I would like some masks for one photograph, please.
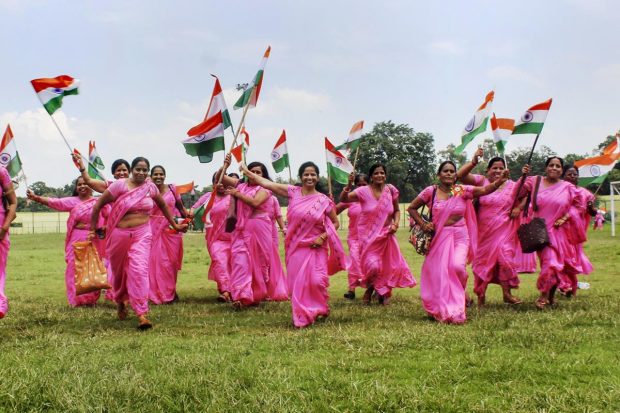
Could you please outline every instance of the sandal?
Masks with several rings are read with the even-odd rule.
[[[117,313],[118,319],[122,321],[126,319],[128,315],[128,312],[126,304],[123,302],[119,302],[121,303],[117,303]]]
[[[374,291],[374,288],[372,287],[368,287],[365,292],[363,298],[363,303],[367,305],[370,305],[372,300],[372,296]]]
[[[503,302],[507,304],[513,305],[517,305],[522,304],[522,300],[515,296],[511,295],[504,295],[503,298]]]
[[[473,303],[473,301],[469,295],[466,295],[465,302],[465,307],[468,308],[472,307]]]
[[[355,298],[355,292],[353,291],[349,291],[342,296],[347,299],[354,300]]]
[[[140,330],[147,330],[152,328],[153,326],[151,322],[147,319],[145,315],[140,315],[139,317],[138,315],[139,323],[139,324],[137,328]]]
[[[244,306],[241,301],[233,301],[232,304],[233,309],[237,311],[239,311],[244,308]]]
[[[544,297],[539,297],[535,302],[535,306],[540,310],[544,310],[550,303],[548,299]]]

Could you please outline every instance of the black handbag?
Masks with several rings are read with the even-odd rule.
[[[409,241],[413,246],[416,252],[421,255],[426,255],[428,254],[434,233],[429,233],[424,231],[422,227],[418,223],[414,223],[410,230]],[[432,196],[429,210],[429,214],[428,218],[424,213],[419,214],[425,224],[431,222],[432,222],[432,209],[437,188],[434,188]]]
[[[520,225],[517,231],[517,235],[519,239],[523,253],[529,253],[539,251],[550,245],[549,237],[546,226],[546,222],[544,218],[534,217],[530,222]],[[534,213],[538,211],[537,198],[537,194],[541,183],[542,177],[538,176],[536,182],[533,197],[531,198]],[[526,203],[523,214],[526,218],[528,213],[530,199],[528,195],[528,200]]]
[[[237,222],[237,217],[236,198],[232,197],[229,206],[225,223],[225,233],[231,233],[235,230]]]

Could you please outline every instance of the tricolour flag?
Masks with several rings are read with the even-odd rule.
[[[284,129],[281,135],[275,145],[271,153],[272,165],[277,174],[282,171],[286,168],[290,166],[286,140],[286,134]]]
[[[455,150],[455,154],[460,154],[471,141],[478,135],[486,131],[492,102],[494,98],[494,91],[490,91],[486,96],[484,102],[477,110],[465,127],[462,133],[461,139],[461,143]]]
[[[584,160],[575,161],[575,165],[578,169],[579,173],[579,186],[585,186],[593,184],[601,184],[606,179],[608,174],[614,167],[620,157],[620,153],[615,154],[604,155],[583,159]]]
[[[79,80],[73,78],[67,75],[62,75],[55,78],[43,78],[31,80],[31,83],[39,99],[48,113],[51,115],[62,106],[62,100],[64,96],[73,95],[77,95],[78,93]]]
[[[504,118],[497,118],[493,112],[491,119],[491,126],[493,134],[494,141],[497,149],[501,156],[504,156],[506,146],[508,139],[511,135],[514,128],[515,123],[514,119]]]
[[[327,137],[325,139],[325,147],[329,177],[342,184],[347,184],[349,175],[354,169],[352,165],[346,157],[334,147]]]
[[[18,178],[18,177],[22,171],[22,164],[13,138],[13,134],[9,124],[7,127],[0,145],[0,165],[6,168],[11,178]]]
[[[620,153],[620,132],[617,132],[615,136],[615,140],[614,140],[608,145],[603,149],[602,154],[605,155],[609,155],[613,154]]]
[[[239,145],[232,149],[231,153],[235,158],[235,159],[239,164],[243,159],[243,162],[246,162],[246,157],[250,142],[249,139],[249,135],[244,126],[241,131],[241,133],[244,137],[243,142]]]
[[[515,122],[515,126],[513,131],[513,135],[520,134],[540,134],[542,130],[552,102],[551,98],[546,101],[535,105],[530,108]]]
[[[105,167],[97,151],[95,141],[89,141],[89,150],[88,155],[89,153],[88,163],[89,161],[88,170],[88,174],[91,178],[96,179],[103,179],[102,171],[106,168]]]
[[[269,58],[271,47],[269,46],[265,52],[260,64],[259,69],[257,73],[248,87],[243,93],[234,106],[234,110],[245,107],[248,103],[251,107],[255,107],[261,90],[264,74],[264,69],[268,58]]]
[[[176,190],[179,195],[180,195],[194,191],[194,181],[192,181],[186,184],[176,185]]]
[[[205,121],[214,116],[219,112],[221,112],[224,126],[224,130],[225,129],[232,126],[232,124],[225,100],[223,92],[218,78],[214,75],[211,75],[215,78],[215,82],[207,112],[204,119]]]
[[[337,150],[346,150],[352,152],[357,149],[357,148],[361,142],[362,133],[363,129],[364,122],[363,120],[355,123],[352,127],[347,138],[344,143],[336,147]]]

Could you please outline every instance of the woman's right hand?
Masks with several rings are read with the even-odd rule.
[[[33,191],[29,188],[27,188],[26,193],[27,198],[34,201],[36,196]]]
[[[224,162],[224,169],[226,169],[231,165],[232,159],[231,153],[230,152],[226,154]]]
[[[81,171],[85,169],[82,159],[82,158],[75,153],[72,153],[71,155],[74,163],[75,165],[79,167],[77,168]]]
[[[473,156],[471,161],[473,165],[477,165],[478,163],[479,158],[482,158],[484,154],[483,148],[482,147],[478,147]]]
[[[353,185],[355,180],[355,171],[353,171],[349,174],[348,179],[348,185],[346,185],[350,188],[352,188]]]
[[[527,175],[531,172],[531,168],[529,164],[525,164],[522,168],[522,174]]]
[[[431,222],[426,222],[422,227],[423,231],[427,233],[431,233],[434,232],[434,224]]]

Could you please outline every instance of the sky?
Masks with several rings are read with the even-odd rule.
[[[251,141],[247,159],[270,163],[270,153],[283,128],[286,132],[294,176],[300,163],[309,160],[325,165],[323,137],[341,144],[354,122],[364,119],[366,132],[377,122],[391,120],[434,135],[436,151],[460,142],[461,132],[490,89],[495,91],[494,111],[498,117],[519,117],[528,107],[552,97],[554,102],[539,142],[560,154],[589,152],[620,127],[620,33],[617,22],[620,3],[612,0],[484,1],[272,1],[84,1],[0,0],[0,91],[0,131],[10,122],[29,183],[42,180],[51,186],[63,186],[78,175],[65,144],[31,88],[30,79],[68,74],[81,80],[80,95],[65,97],[63,107],[54,116],[72,146],[87,154],[88,140],[95,140],[107,169],[116,158],[147,157],[152,163],[166,166],[168,182],[182,184],[193,180],[203,188],[224,159],[221,151],[210,164],[202,164],[185,153],[181,142],[189,128],[203,120],[213,86],[212,73],[219,76],[235,126],[242,114],[231,109],[238,96],[235,85],[253,79],[266,46],[272,46],[257,107],[249,111],[245,122]],[[523,146],[530,146],[535,136],[521,136]],[[227,148],[233,137],[227,130]],[[471,145],[492,134],[488,131]]]

